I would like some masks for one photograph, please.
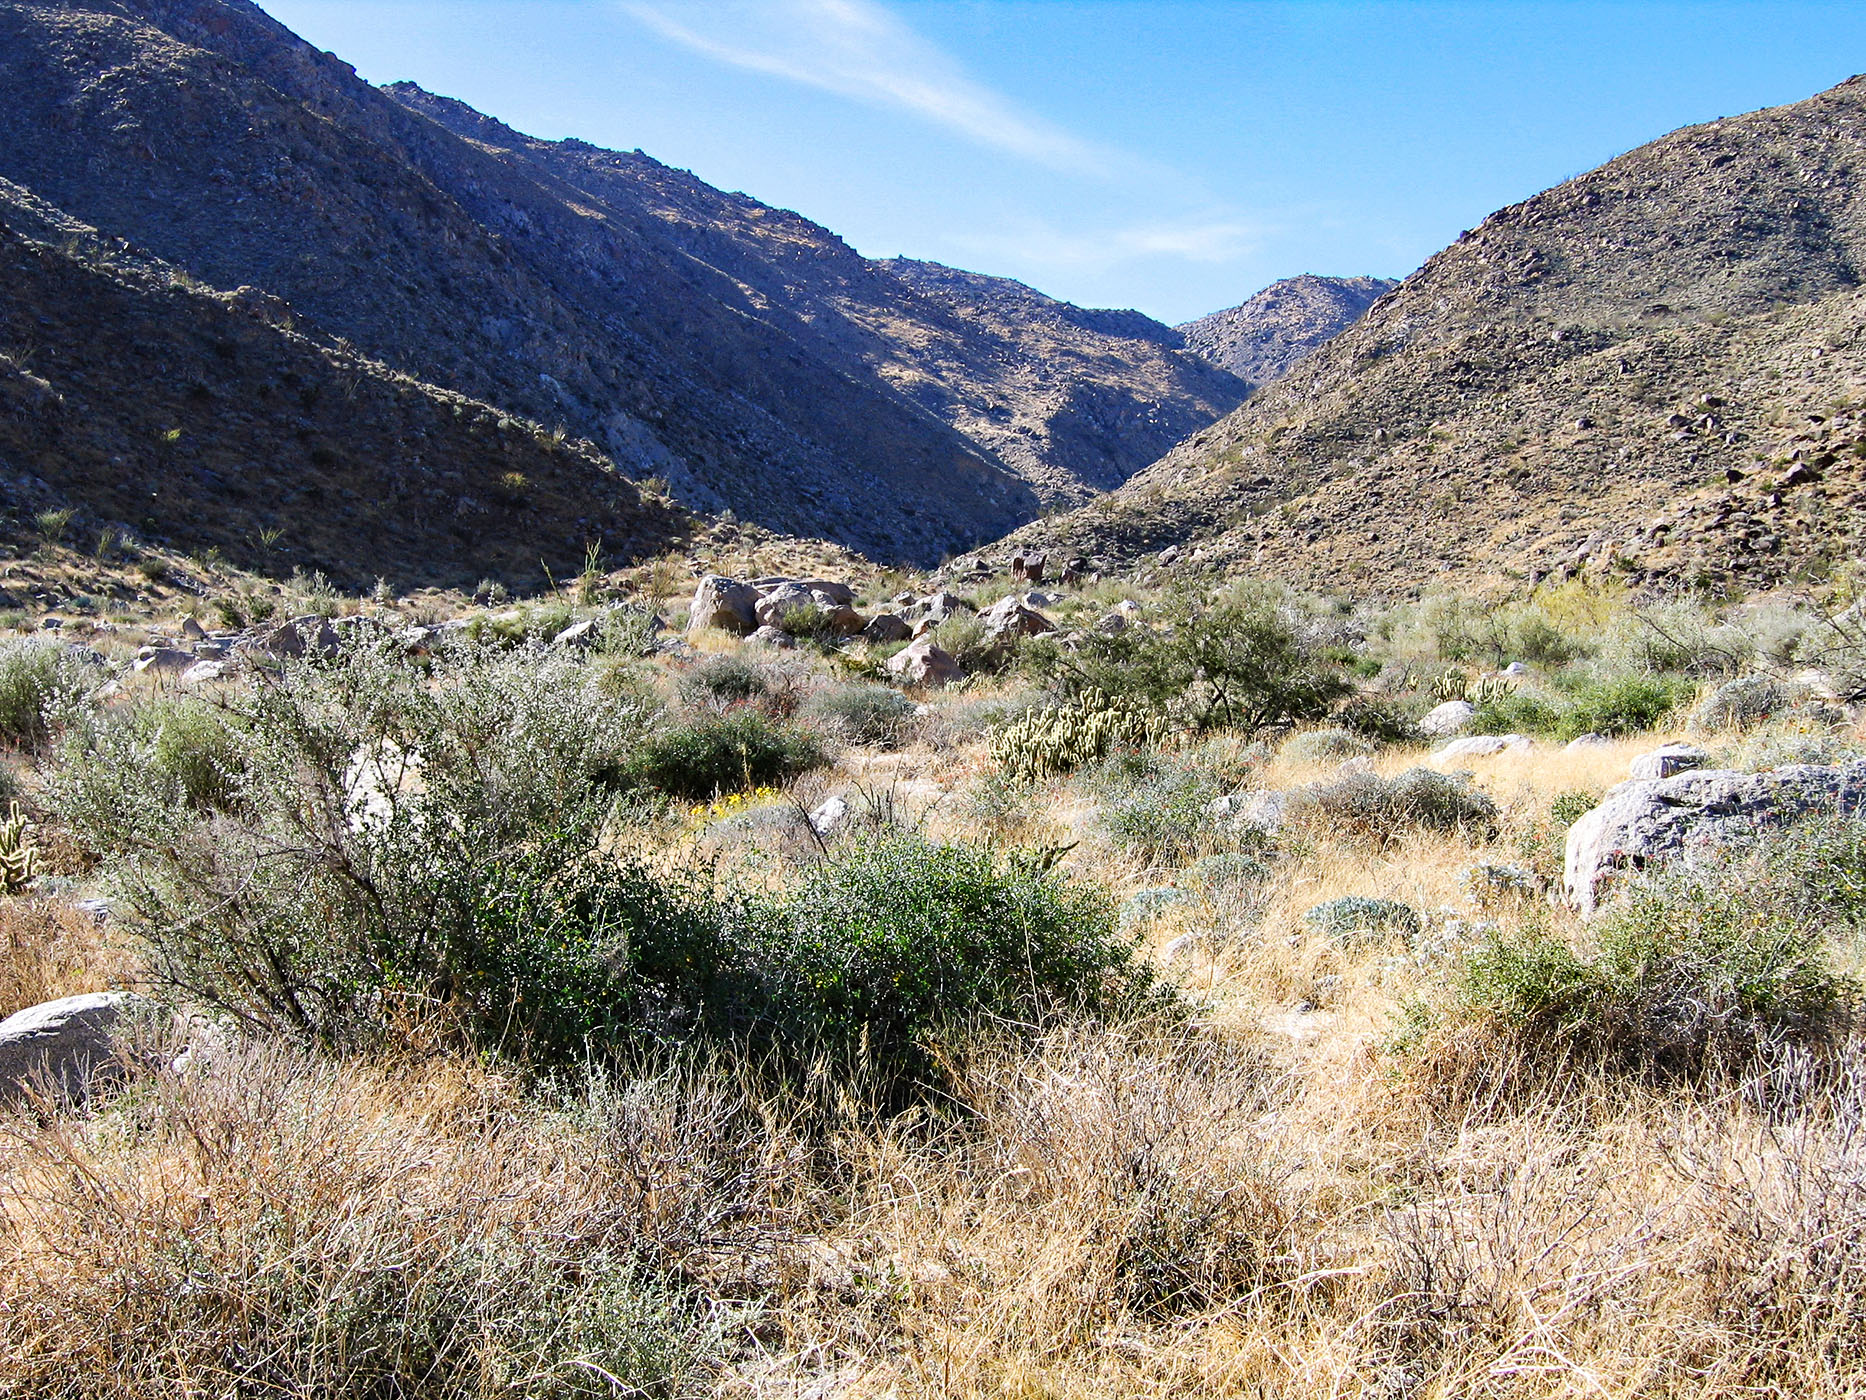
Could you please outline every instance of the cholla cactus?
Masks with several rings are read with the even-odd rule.
[[[1433,699],[1440,702],[1463,700],[1475,705],[1480,705],[1499,700],[1513,692],[1514,682],[1512,678],[1500,675],[1473,677],[1461,670],[1455,669],[1446,673],[1433,683],[1430,693]]]
[[[990,742],[991,759],[1013,777],[1027,782],[1071,769],[1100,757],[1114,748],[1160,742],[1168,731],[1164,718],[1131,701],[1116,699],[1098,691],[1086,691],[1073,703],[1030,711],[1000,730]]]
[[[28,822],[17,801],[10,804],[6,818],[0,821],[0,891],[7,895],[17,895],[30,885],[38,876],[38,849],[26,839]]]

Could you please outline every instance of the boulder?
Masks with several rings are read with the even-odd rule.
[[[552,638],[551,646],[579,650],[587,650],[596,646],[600,639],[600,619],[590,618],[570,624]]]
[[[1596,733],[1587,733],[1569,741],[1564,747],[1564,752],[1578,752],[1611,746],[1612,741],[1604,735]]]
[[[708,574],[699,579],[689,610],[688,630],[712,627],[742,635],[751,634],[759,625],[756,609],[760,596],[753,586],[722,576]]]
[[[201,660],[179,675],[180,684],[191,686],[217,681],[223,678],[229,668],[229,663],[218,660]]]
[[[1706,750],[1690,744],[1669,744],[1634,758],[1628,773],[1632,779],[1641,780],[1668,778],[1682,772],[1706,767],[1712,759]]]
[[[192,653],[173,648],[159,647],[144,648],[132,665],[132,670],[138,674],[181,675],[192,669],[200,659]]]
[[[128,1016],[143,1000],[123,992],[81,994],[26,1008],[0,1022],[0,1098],[12,1098],[41,1084],[68,1098],[81,1099],[92,1084],[119,1076],[122,1068],[114,1038]]]
[[[864,628],[862,634],[871,643],[882,644],[909,640],[912,635],[912,628],[898,615],[891,613],[880,613],[873,617]]]
[[[802,580],[801,586],[821,596],[833,606],[852,606],[855,601],[855,592],[848,584],[816,579]]]
[[[1435,762],[1444,759],[1464,757],[1488,757],[1511,751],[1528,751],[1535,747],[1534,740],[1521,734],[1468,736],[1456,739],[1434,752],[1432,757]]]
[[[1054,624],[1040,613],[1028,607],[1013,594],[1001,600],[979,614],[979,619],[989,637],[996,642],[1020,637],[1039,635],[1056,630]]]
[[[1095,621],[1091,626],[1091,631],[1104,635],[1115,635],[1123,632],[1130,626],[1127,617],[1119,611],[1111,611]]]
[[[794,649],[795,641],[788,633],[777,627],[766,625],[755,629],[746,639],[749,644],[767,646],[782,649]]]
[[[1026,581],[1034,584],[1043,582],[1047,565],[1047,554],[1034,551],[1013,555],[1010,564],[1010,571],[1012,579]]]
[[[950,592],[940,591],[922,599],[915,609],[916,633],[938,625],[952,618],[977,611],[969,602]]]
[[[818,836],[827,837],[842,826],[848,820],[850,806],[844,797],[831,795],[809,813],[810,825]]]
[[[961,678],[963,673],[956,659],[934,643],[930,637],[922,637],[889,659],[885,664],[889,673],[905,683],[924,686],[941,686]]]
[[[1472,723],[1476,714],[1475,706],[1465,700],[1452,700],[1439,705],[1430,711],[1419,721],[1418,728],[1420,733],[1428,737],[1442,737],[1460,733]]]
[[[184,638],[190,641],[201,641],[207,639],[208,633],[196,618],[189,616],[184,618],[181,628],[181,633]]]
[[[308,615],[292,619],[264,632],[250,644],[251,648],[280,658],[296,658],[311,654],[333,654],[341,648],[341,639],[329,620],[319,615]]]
[[[1757,774],[1700,768],[1665,778],[1627,781],[1610,790],[1600,804],[1576,821],[1567,834],[1564,867],[1564,896],[1582,914],[1595,913],[1613,879],[1622,871],[1651,869],[1727,846],[1810,815],[1826,813],[1858,813],[1866,803],[1866,759],[1835,766],[1792,765]]]

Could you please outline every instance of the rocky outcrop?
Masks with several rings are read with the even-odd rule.
[[[1638,780],[1667,778],[1686,771],[1703,768],[1710,763],[1711,756],[1706,750],[1690,744],[1668,744],[1636,757],[1629,767],[1629,777]]]
[[[699,580],[689,610],[688,630],[715,628],[747,636],[761,625],[756,610],[759,599],[758,591],[748,584],[719,575],[706,575]]]
[[[1860,812],[1866,805],[1866,760],[1838,766],[1792,765],[1756,775],[1722,770],[1696,770],[1661,779],[1627,781],[1609,791],[1601,803],[1573,824],[1565,841],[1564,890],[1566,901],[1586,915],[1596,911],[1614,880],[1626,872],[1656,870],[1708,850],[1730,846],[1811,815]]]
[[[930,687],[942,686],[962,678],[963,671],[956,659],[934,643],[931,637],[921,637],[885,662],[887,671],[903,684]]]
[[[1209,314],[1177,327],[1188,349],[1242,378],[1253,392],[1285,376],[1298,362],[1354,323],[1377,298],[1399,285],[1396,280],[1367,277],[1338,278],[1304,275],[1276,282],[1237,307]]]

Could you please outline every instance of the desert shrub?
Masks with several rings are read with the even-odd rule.
[[[1179,863],[1210,843],[1218,829],[1218,821],[1210,809],[1212,802],[1223,794],[1211,778],[1197,769],[1173,765],[1136,782],[1110,798],[1102,819],[1115,843],[1151,862]]]
[[[1270,867],[1262,852],[1223,852],[1199,858],[1187,869],[1186,878],[1194,888],[1209,894],[1259,883],[1268,877]]]
[[[812,736],[750,709],[738,709],[724,714],[697,716],[648,735],[617,770],[624,782],[643,786],[677,797],[703,799],[720,792],[780,783],[822,762],[824,756]]]
[[[149,762],[151,744],[178,730],[162,714],[96,714],[72,729],[49,795],[82,845],[101,857],[157,979],[269,1029],[335,1041],[380,1030],[394,1001],[432,1010],[472,1003],[477,951],[536,936],[524,921],[549,925],[562,875],[598,846],[616,774],[638,750],[645,717],[636,706],[604,697],[570,658],[505,656],[479,650],[458,653],[450,670],[434,680],[396,656],[368,651],[261,675],[251,692],[227,698],[224,728],[191,728],[166,761]],[[220,812],[178,799],[194,781]]]
[[[1371,745],[1346,728],[1325,728],[1294,735],[1284,744],[1280,752],[1284,758],[1300,761],[1322,762],[1342,760],[1372,752]]]
[[[1334,723],[1358,738],[1374,744],[1395,744],[1416,741],[1419,736],[1414,715],[1402,702],[1389,697],[1361,694],[1352,698],[1332,715]]]
[[[1186,604],[1162,616],[1162,626],[1130,629],[1114,635],[1084,634],[1080,651],[1070,652],[1041,638],[1031,649],[1033,667],[1067,697],[1093,692],[1179,719],[1194,730],[1233,726],[1252,731],[1273,724],[1320,718],[1353,688],[1339,666],[1295,630],[1277,609],[1249,600],[1220,602],[1204,608]]]
[[[1189,897],[1183,891],[1171,886],[1149,886],[1135,891],[1122,903],[1118,915],[1118,925],[1123,929],[1131,929],[1151,923],[1169,909],[1185,903]]]
[[[1548,734],[1561,724],[1562,710],[1555,704],[1534,694],[1517,692],[1486,700],[1476,706],[1469,727],[1470,733],[1485,735],[1520,734]]]
[[[966,675],[977,674],[996,669],[1014,654],[1017,643],[1009,640],[1002,641],[992,638],[981,621],[973,613],[959,613],[938,624],[930,633],[935,644],[953,657]]]
[[[178,800],[199,809],[226,809],[236,801],[243,761],[242,742],[227,711],[198,700],[161,700],[135,711],[135,721],[124,729],[142,738],[140,760],[147,765],[151,779],[170,784]]]
[[[1795,696],[1791,688],[1769,677],[1749,676],[1726,682],[1700,703],[1692,713],[1691,724],[1699,729],[1744,731],[1757,727],[1793,703]]]
[[[679,688],[682,697],[692,703],[710,703],[722,706],[760,699],[768,693],[768,682],[761,668],[753,661],[737,652],[709,657],[697,664],[680,677]]]
[[[908,726],[915,716],[915,705],[899,692],[881,685],[839,685],[820,691],[804,703],[804,714],[853,743],[893,746],[901,742]]]
[[[1735,676],[1750,664],[1756,652],[1754,640],[1738,627],[1720,623],[1706,610],[1691,602],[1677,601],[1624,612],[1616,616],[1605,631],[1600,658],[1610,669],[1651,674],[1674,673],[1698,679]]]
[[[1334,899],[1306,910],[1303,916],[1304,923],[1336,942],[1353,947],[1386,937],[1398,937],[1410,942],[1419,932],[1423,923],[1418,912],[1402,902],[1376,897],[1351,895]]]
[[[1412,768],[1389,780],[1374,772],[1352,772],[1292,792],[1285,812],[1288,820],[1357,839],[1385,842],[1408,828],[1460,832],[1487,838],[1496,834],[1498,809],[1493,799],[1470,787],[1464,775],[1445,774],[1424,768]]]
[[[1793,764],[1833,765],[1853,761],[1866,755],[1866,748],[1860,742],[1831,733],[1765,732],[1750,734],[1722,760],[1720,765],[1745,771],[1761,772]]]
[[[1746,1054],[1784,1036],[1816,1035],[1848,1011],[1858,991],[1831,964],[1827,941],[1836,924],[1857,927],[1866,914],[1866,833],[1854,822],[1820,822],[1793,829],[1722,865],[1678,872],[1639,886],[1594,924],[1594,948],[1584,955],[1541,927],[1498,937],[1469,956],[1459,983],[1468,1008],[1531,1040],[1565,1044],[1645,1067],[1696,1068],[1709,1058]]]
[[[754,911],[747,939],[760,966],[761,1021],[785,1043],[864,1054],[870,1067],[893,1079],[926,1074],[928,1040],[946,1029],[986,1020],[1001,1026],[1041,1028],[1064,1016],[1116,1014],[1136,1009],[1152,988],[1149,974],[1130,943],[1119,936],[1105,895],[1015,862],[1000,867],[986,852],[889,833],[857,844],[839,859],[816,867],[771,911]]]
[[[1689,680],[1651,676],[1633,676],[1624,678],[1584,682],[1573,691],[1569,704],[1554,726],[1554,736],[1565,741],[1591,733],[1613,736],[1644,732],[1656,727],[1693,694],[1695,687]]]
[[[51,735],[60,711],[82,699],[97,681],[88,667],[59,644],[35,639],[0,642],[0,742],[27,748],[42,745]]]

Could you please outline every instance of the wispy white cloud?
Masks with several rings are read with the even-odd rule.
[[[969,76],[957,61],[875,0],[619,0],[623,9],[663,37],[723,63],[785,79],[875,106],[908,112],[984,145],[1060,171],[1105,175],[1127,162],[1119,153],[1079,137],[1031,113]]]
[[[1219,266],[1243,260],[1258,252],[1274,230],[1268,224],[1236,217],[1196,217],[1173,221],[1155,221],[1105,229],[1060,228],[1042,220],[1026,219],[960,236],[968,251],[1022,265],[1035,265],[1082,273],[1099,273],[1143,261],[1163,259]]]

